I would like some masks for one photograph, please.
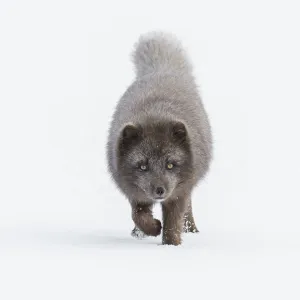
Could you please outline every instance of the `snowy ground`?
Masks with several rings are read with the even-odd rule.
[[[122,297],[137,299],[149,299],[156,296],[177,299],[189,296],[210,299],[230,298],[235,299],[298,299],[298,294],[300,260],[299,256],[300,242],[281,236],[259,236],[252,233],[226,233],[206,231],[198,235],[186,235],[184,246],[177,247],[159,246],[161,240],[152,238],[141,241],[132,240],[125,230],[77,230],[73,228],[68,230],[41,228],[39,232],[35,231],[33,237],[26,233],[16,235],[14,231],[6,232],[9,236],[1,241],[7,244],[1,251],[2,286],[1,293],[6,296],[1,299],[19,299],[26,295],[25,299],[118,299]],[[19,241],[8,241],[12,236]]]
[[[138,1],[9,1],[0,2],[0,299],[145,299],[156,298],[179,299],[191,297],[195,299],[299,299],[300,261],[300,197],[298,181],[300,177],[299,108],[300,98],[299,85],[300,79],[299,4],[295,1],[185,1],[154,1],[142,3]],[[129,235],[133,227],[128,203],[112,183],[106,171],[105,145],[109,121],[117,101],[134,76],[129,54],[139,34],[154,29],[164,29],[177,34],[190,53],[203,99],[212,123],[215,143],[214,160],[208,178],[195,190],[193,198],[195,217],[201,233],[184,235],[184,243],[181,247],[161,246],[161,237],[136,240]],[[155,214],[161,215],[158,206]]]

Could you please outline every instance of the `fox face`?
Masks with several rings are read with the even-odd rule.
[[[138,194],[150,201],[155,202],[161,202],[169,198],[173,195],[175,190],[185,183],[192,175],[192,160],[189,142],[188,133],[184,124],[180,122],[167,121],[165,122],[156,123],[149,122],[149,125],[133,124],[127,124],[121,131],[118,148],[119,152],[119,170],[120,174],[126,183],[140,192]]]

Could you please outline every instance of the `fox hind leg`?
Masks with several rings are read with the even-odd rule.
[[[188,207],[186,212],[184,216],[184,219],[183,232],[188,233],[188,232],[195,233],[199,232],[199,231],[196,226],[194,219],[193,213],[192,211],[192,207],[191,198],[189,198],[188,203]]]

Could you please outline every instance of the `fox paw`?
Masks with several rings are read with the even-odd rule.
[[[148,236],[141,230],[139,228],[135,226],[131,233],[131,236],[137,239],[142,239]]]
[[[160,221],[156,219],[152,219],[151,222],[144,224],[144,226],[142,230],[146,235],[151,236],[156,236],[160,235],[162,228],[161,222]]]
[[[155,219],[153,219],[153,221],[152,226],[148,228],[148,232],[147,234],[151,236],[156,236],[160,235],[162,228],[161,222],[159,220]]]
[[[186,221],[183,227],[183,232],[188,233],[198,233],[199,231],[196,226],[195,223],[189,222],[191,221]]]

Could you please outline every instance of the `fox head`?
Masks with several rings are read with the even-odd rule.
[[[119,174],[128,185],[138,190],[140,195],[153,202],[161,202],[171,197],[175,190],[191,178],[193,170],[188,132],[184,123],[177,121],[166,121],[164,122],[150,122],[147,124],[127,124],[121,129],[118,146]]]

